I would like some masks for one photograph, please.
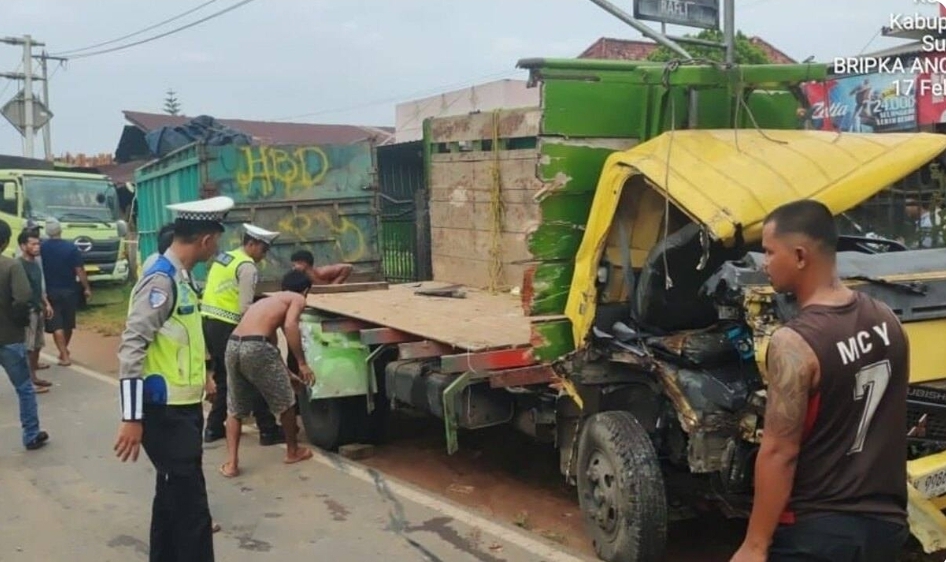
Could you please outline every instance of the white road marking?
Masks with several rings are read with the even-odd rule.
[[[469,526],[477,528],[491,535],[539,556],[546,562],[588,562],[593,559],[576,556],[562,551],[513,529],[498,524],[385,475],[385,485],[394,495],[440,513]],[[320,464],[356,478],[370,484],[375,485],[375,479],[369,470],[338,455],[315,449],[313,459]],[[106,375],[80,365],[73,364],[67,367],[57,365],[58,358],[41,352],[40,356],[51,364],[63,369],[70,369],[83,375],[115,387],[119,385],[117,378]],[[244,431],[255,433],[257,428],[250,426],[244,426]]]

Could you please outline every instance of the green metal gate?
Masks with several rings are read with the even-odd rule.
[[[426,280],[431,279],[430,228],[422,142],[410,142],[377,147],[378,180],[381,204],[381,216],[380,235],[382,255],[382,270],[386,280],[393,283]]]

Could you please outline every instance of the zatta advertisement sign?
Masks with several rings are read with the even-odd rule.
[[[819,83],[809,83],[803,87],[811,108],[808,118],[811,127],[816,129],[846,132],[891,132],[915,130],[917,123],[917,100],[914,86],[916,78],[912,73],[898,74],[879,74],[848,76]]]

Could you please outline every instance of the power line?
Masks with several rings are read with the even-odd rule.
[[[434,87],[418,91],[362,103],[354,105],[283,117],[272,119],[270,121],[286,121],[327,114],[338,113],[374,106],[386,103],[396,102],[412,98],[426,94],[436,94],[453,87],[465,86],[471,83],[492,78],[498,78],[510,74],[514,70],[508,70],[475,78]]]
[[[76,55],[70,58],[75,59],[79,59],[122,50],[150,42],[190,28],[243,6],[255,0],[243,0],[236,4],[188,24],[154,36],[131,43],[93,52]]]
[[[14,82],[13,78],[8,80],[8,81],[2,90],[0,90],[0,99],[4,95],[9,88]],[[14,71],[14,75],[15,74],[19,73],[23,66],[21,62]]]
[[[196,7],[153,25],[123,36],[111,40],[90,45],[81,48],[68,50],[52,54],[56,55],[66,55],[80,52],[115,43],[122,40],[132,37],[151,30],[181,18],[199,10],[217,1],[218,0],[210,0],[201,4]]]

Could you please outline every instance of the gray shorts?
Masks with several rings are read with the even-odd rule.
[[[30,322],[25,331],[25,343],[28,351],[34,351],[42,349],[45,344],[45,315],[44,311],[32,311],[30,314]]]
[[[253,410],[254,394],[252,388],[255,387],[264,398],[271,412],[278,417],[295,404],[295,395],[289,379],[288,372],[278,349],[269,342],[261,341],[237,341],[230,339],[227,343],[225,358],[227,377],[227,405],[228,413],[239,419],[249,416]]]

